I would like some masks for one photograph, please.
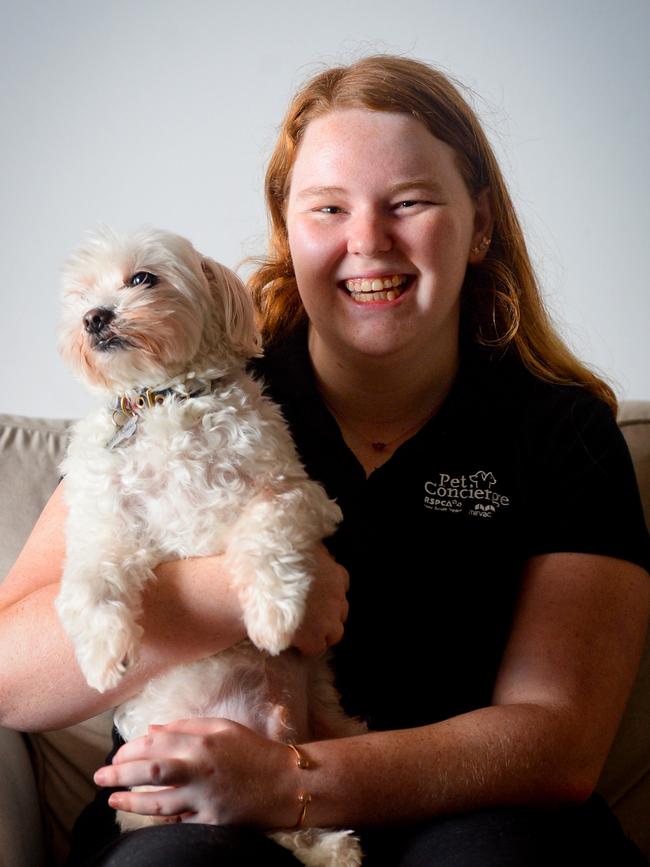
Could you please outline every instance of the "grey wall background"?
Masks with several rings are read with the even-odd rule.
[[[646,281],[649,226],[650,4],[647,0],[400,0],[297,0],[220,2],[204,0],[20,0],[0,0],[0,293],[0,364],[3,369],[0,411],[65,417],[83,414],[94,401],[60,363],[56,349],[59,267],[86,229],[101,221],[126,229],[146,222],[188,235],[199,249],[232,266],[264,248],[266,226],[262,200],[263,168],[291,92],[323,63],[346,61],[377,50],[405,53],[441,66],[477,93],[474,101],[501,159],[556,321],[575,351],[613,379],[622,398],[650,398],[650,302]]]

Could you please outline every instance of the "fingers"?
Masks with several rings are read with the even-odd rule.
[[[216,718],[195,718],[175,721],[166,725],[153,725],[149,727],[150,734],[129,741],[118,750],[111,765],[100,768],[93,777],[97,785],[113,787],[144,785],[181,785],[191,781],[195,772],[194,767],[203,759],[204,738],[231,729],[238,725],[229,720]]]
[[[108,803],[114,809],[145,815],[158,816],[174,816],[194,812],[193,806],[187,797],[186,790],[171,788],[148,792],[119,792],[111,794]]]
[[[108,805],[119,810],[143,815],[163,817],[172,821],[199,821],[211,824],[224,824],[243,814],[245,820],[256,815],[255,796],[241,802],[242,773],[245,778],[249,771],[251,752],[257,751],[265,757],[269,742],[244,726],[224,718],[177,720],[165,726],[151,726],[148,734],[127,743],[118,750],[111,766],[100,768],[94,778],[99,785],[128,790],[112,792]]]
[[[167,732],[163,730],[141,737],[133,739],[125,744],[118,750],[113,759],[113,766],[142,759],[155,759],[167,756],[184,757],[191,745],[185,742],[181,733],[177,732]]]
[[[304,656],[317,656],[325,652],[328,648],[340,642],[344,634],[344,623],[347,618],[349,608],[346,602],[341,608],[338,617],[330,616],[325,622],[321,621],[314,626],[311,621],[304,622],[294,639],[294,645]]]
[[[302,622],[293,639],[293,646],[306,656],[319,656],[330,647],[341,641],[349,612],[349,604],[346,596],[350,585],[350,578],[347,569],[335,561],[322,543],[314,548],[315,560],[314,581],[311,586],[304,617]]]
[[[168,758],[163,760],[145,760],[131,761],[100,768],[93,778],[98,785],[118,788],[145,785],[165,786],[170,785],[180,785],[190,782],[194,778],[188,763],[176,759]]]
[[[338,622],[330,628],[325,638],[326,648],[332,647],[337,644],[342,640],[344,633],[344,626],[342,622]]]
[[[163,725],[149,725],[149,734],[129,741],[120,748],[113,759],[113,765],[145,758],[153,758],[165,756],[188,757],[195,753],[197,745],[203,745],[194,736],[210,736],[229,730],[238,725],[229,720],[217,718],[197,718],[176,721]]]
[[[173,733],[174,732],[196,735],[208,735],[217,734],[229,730],[239,725],[228,719],[207,717],[202,719],[197,717],[172,721],[163,725],[150,725],[149,730],[154,734],[161,732]]]
[[[327,634],[323,638],[313,637],[304,637],[299,643],[294,645],[304,656],[319,656],[326,652],[329,648],[340,642],[344,633],[344,628],[342,623],[331,627]]]
[[[324,544],[320,543],[314,550],[319,569],[317,570],[322,573],[329,573],[338,579],[342,585],[344,593],[348,592],[350,584],[350,580],[349,573],[346,568],[337,562],[332,556]]]

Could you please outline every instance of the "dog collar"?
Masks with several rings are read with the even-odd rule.
[[[116,397],[112,413],[112,421],[117,429],[106,445],[112,449],[133,436],[137,430],[138,419],[146,409],[162,404],[169,395],[182,402],[186,400],[204,395],[211,392],[218,380],[213,379],[189,392],[178,391],[173,388],[158,390],[147,388],[141,389],[132,395],[120,395]]]
[[[158,391],[147,388],[139,391],[134,396],[124,395],[117,395],[113,411],[113,421],[116,426],[120,427],[124,425],[130,416],[135,416],[145,409],[164,402],[165,397],[173,393],[171,388]],[[184,399],[193,395],[187,395],[179,394],[180,399]]]

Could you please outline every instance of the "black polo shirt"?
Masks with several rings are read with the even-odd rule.
[[[333,650],[337,682],[347,711],[364,717],[375,730],[428,724],[488,704],[510,626],[523,563],[534,555],[550,552],[582,552],[609,555],[650,567],[650,545],[628,449],[609,408],[582,388],[544,384],[511,358],[492,359],[479,351],[466,353],[454,386],[441,410],[367,479],[317,392],[307,349],[306,331],[302,329],[254,363],[254,372],[265,381],[268,395],[281,405],[306,468],[341,506],[345,519],[327,546],[350,573],[350,613],[343,641]]]

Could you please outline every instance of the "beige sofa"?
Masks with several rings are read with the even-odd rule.
[[[93,794],[91,772],[101,763],[109,747],[110,715],[105,715],[69,729],[27,736],[0,728],[0,867],[35,867],[60,863],[66,852],[67,840],[74,817]],[[66,422],[0,415],[0,580],[6,575],[58,478],[57,467],[64,451]],[[635,690],[600,783],[600,789],[613,806],[629,834],[650,858],[650,646],[649,642]],[[619,420],[632,453],[644,502],[646,519],[650,521],[650,401],[624,404]]]

